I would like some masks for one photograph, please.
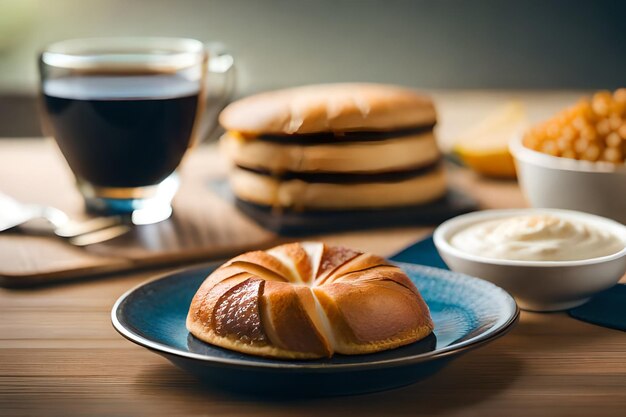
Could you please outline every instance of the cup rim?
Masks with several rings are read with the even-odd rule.
[[[140,66],[155,69],[166,69],[179,70],[199,64],[205,59],[206,53],[204,44],[200,41],[189,38],[165,37],[94,37],[69,39],[52,43],[45,47],[41,53],[40,58],[42,63],[51,67],[82,70],[96,69],[104,66],[110,69],[124,69],[135,68]]]
[[[526,147],[523,143],[524,133],[517,133],[509,142],[509,150],[515,159],[530,164],[555,169],[570,171],[600,173],[611,173],[626,174],[626,165],[616,164],[608,162],[594,162],[554,156],[537,151]]]
[[[524,208],[522,209],[496,209],[473,212],[457,216],[444,222],[436,228],[433,237],[436,247],[440,250],[462,259],[483,264],[491,264],[505,266],[532,267],[572,267],[599,264],[615,260],[626,256],[626,226],[614,220],[588,213],[573,210],[533,208]],[[624,246],[620,251],[604,256],[580,260],[558,261],[533,261],[498,259],[471,254],[456,248],[449,243],[451,233],[476,222],[490,220],[498,218],[531,213],[559,214],[571,218],[576,217],[587,220],[595,225],[602,224],[601,228],[609,229],[620,238]]]

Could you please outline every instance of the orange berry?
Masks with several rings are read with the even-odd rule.
[[[604,136],[605,135],[609,134],[611,130],[611,126],[609,120],[607,119],[601,119],[596,125],[596,129],[597,133]]]
[[[608,120],[611,130],[615,130],[614,131],[619,129],[623,122],[622,118],[620,116],[616,115],[611,115]]]
[[[559,151],[564,151],[572,148],[572,139],[570,139],[564,136],[560,136],[556,141],[556,145]]]
[[[596,140],[597,136],[597,133],[595,129],[589,126],[586,127],[580,131],[580,136],[587,139],[588,141],[592,141]]]
[[[574,140],[577,136],[577,132],[576,131],[573,127],[568,124],[569,125],[566,125],[562,128],[561,133],[562,137],[569,141],[570,141]]]
[[[584,129],[588,126],[588,124],[587,120],[583,117],[579,115],[580,116],[576,116],[572,122],[572,126],[577,130],[580,131]]]
[[[583,159],[591,161],[595,161],[599,158],[600,154],[600,150],[598,146],[594,145],[590,145],[583,153],[582,158]]]
[[[574,142],[574,149],[578,154],[582,154],[587,149],[589,145],[589,141],[585,138],[581,137]]]
[[[626,88],[620,88],[615,91],[613,95],[614,100],[618,101],[616,102],[626,103]]]
[[[609,113],[612,100],[612,94],[608,91],[602,91],[595,93],[592,99],[592,107],[595,114],[602,116],[607,116]]]
[[[622,156],[620,150],[616,148],[609,148],[605,149],[602,155],[602,159],[609,162],[618,162],[621,160]]]
[[[607,146],[617,148],[621,144],[622,140],[622,138],[615,132],[611,132],[608,136],[607,134],[605,141]]]

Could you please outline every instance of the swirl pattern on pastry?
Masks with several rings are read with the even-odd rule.
[[[231,259],[208,276],[193,298],[187,319],[187,328],[198,339],[217,346],[253,355],[289,359],[308,359],[330,357],[335,353],[346,354],[363,354],[394,348],[422,339],[432,332],[433,325],[428,308],[413,283],[401,269],[378,256],[341,247],[328,246],[318,242],[302,242],[282,245],[265,251],[249,252]]]

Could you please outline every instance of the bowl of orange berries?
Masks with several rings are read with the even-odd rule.
[[[621,88],[612,93],[608,91],[599,91],[589,98],[585,98],[546,121],[531,128],[510,143],[510,150],[514,158],[520,185],[531,205],[540,208],[557,208],[583,211],[614,219],[626,224],[626,88]]]

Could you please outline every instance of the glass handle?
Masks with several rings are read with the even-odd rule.
[[[207,86],[206,104],[201,137],[202,140],[210,140],[215,139],[216,132],[218,131],[218,118],[221,111],[230,101],[235,91],[236,85],[236,74],[234,60],[233,56],[228,52],[223,44],[219,43],[210,43],[205,45],[208,56],[208,73],[206,78]]]

